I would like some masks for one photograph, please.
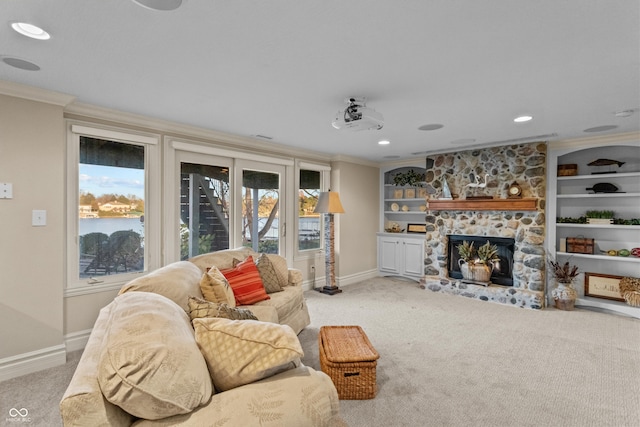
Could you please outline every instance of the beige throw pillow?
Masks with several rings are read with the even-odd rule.
[[[227,280],[217,267],[213,266],[207,272],[203,274],[200,283],[200,288],[204,298],[208,301],[219,303],[224,303],[231,307],[236,307],[236,300],[232,289]]]
[[[230,307],[225,303],[220,304],[208,301],[195,297],[189,297],[189,315],[191,319],[209,317],[224,318],[232,320],[259,320],[249,309],[235,308]]]
[[[267,254],[262,253],[255,261],[258,271],[263,283],[265,289],[268,294],[282,291],[282,288],[280,284],[280,280],[270,259]]]
[[[275,270],[277,276],[279,281],[281,288],[288,286],[288,269],[287,262],[285,258],[279,255],[275,254],[266,254]]]
[[[289,326],[263,322],[251,322],[239,321],[217,318],[200,318],[193,321],[197,343],[207,363],[216,390],[224,391],[263,379],[300,365],[300,358],[304,355],[299,341],[293,330]]]
[[[159,294],[143,292],[128,292],[115,298],[109,319],[109,327],[104,336],[97,375],[101,391],[106,399],[136,417],[154,420],[189,412],[208,402],[214,392],[206,363],[195,341],[189,317],[177,304]]]

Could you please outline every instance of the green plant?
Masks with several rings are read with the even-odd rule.
[[[420,184],[424,180],[424,176],[415,172],[413,169],[411,169],[404,173],[401,172],[394,175],[393,178],[394,184],[397,186],[406,186],[404,185],[412,186],[416,186]]]
[[[466,239],[462,244],[457,245],[458,253],[461,259],[468,263],[473,263],[476,255],[476,250],[473,242],[469,243]]]
[[[488,240],[485,244],[478,248],[477,252],[478,260],[477,262],[481,264],[486,264],[489,262],[494,262],[499,260],[498,253],[497,245],[491,245]]]
[[[588,210],[590,211],[586,211],[585,215],[587,218],[606,219],[612,219],[614,216],[614,212],[605,210],[601,211],[597,210]]]
[[[578,274],[578,267],[575,265],[571,266],[568,260],[563,264],[560,263],[553,260],[549,260],[549,265],[551,268],[551,273],[558,283],[571,283]]]

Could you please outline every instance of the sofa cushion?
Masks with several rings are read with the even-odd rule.
[[[216,390],[224,391],[263,379],[300,365],[300,359],[304,354],[296,334],[289,326],[255,321],[251,322],[214,318],[193,319],[196,340],[206,360]]]
[[[268,294],[282,291],[282,288],[280,284],[280,280],[270,259],[266,254],[262,253],[255,261],[255,263],[263,283],[265,289]]]
[[[212,302],[219,303],[224,303],[231,307],[236,307],[236,299],[233,291],[228,281],[216,266],[212,266],[203,274],[200,283],[200,289],[205,299]]]
[[[224,318],[232,320],[259,320],[249,309],[236,308],[230,307],[225,303],[220,304],[212,302],[196,297],[189,297],[189,315],[191,319],[210,317]]]
[[[150,292],[162,295],[168,298],[188,312],[188,300],[189,296],[202,296],[199,285],[199,281],[203,273],[193,264],[187,261],[175,262],[129,282],[120,289],[119,295],[132,291],[145,292]]]
[[[245,247],[238,248],[222,250],[198,255],[188,260],[200,268],[202,272],[205,272],[207,267],[216,266],[220,269],[228,269],[233,267],[233,260],[236,259],[244,260],[247,256],[255,254],[254,253],[251,248]]]
[[[270,298],[266,292],[258,271],[254,263],[253,257],[249,256],[244,261],[238,262],[234,268],[230,269],[221,270],[221,272],[229,282],[235,296],[236,305],[250,305],[260,301],[267,300]]]
[[[159,294],[144,292],[128,292],[114,299],[109,321],[109,327],[104,336],[97,375],[101,390],[106,399],[134,416],[147,419],[158,419],[189,412],[208,401],[214,392],[206,363],[195,341],[189,317],[177,304]]]

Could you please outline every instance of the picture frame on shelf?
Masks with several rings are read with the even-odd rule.
[[[408,199],[413,198],[415,198],[416,190],[414,189],[405,189],[404,192],[404,197]]]
[[[620,276],[595,273],[584,273],[585,281],[584,290],[585,296],[593,297],[617,301],[626,302],[620,293],[619,282],[624,277]]]
[[[393,193],[393,198],[396,199],[402,199],[404,194],[403,189],[395,189]]]
[[[427,197],[427,189],[425,188],[418,188],[417,193],[417,197],[419,198],[423,198],[423,199]]]
[[[426,224],[409,223],[408,225],[407,223],[407,233],[418,233],[425,234],[426,232]]]

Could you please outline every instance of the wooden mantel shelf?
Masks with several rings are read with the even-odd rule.
[[[522,199],[497,199],[475,200],[438,200],[436,199],[428,200],[428,209],[436,211],[448,210],[483,211],[535,211],[537,207],[537,203],[538,199],[534,198],[524,198]]]

